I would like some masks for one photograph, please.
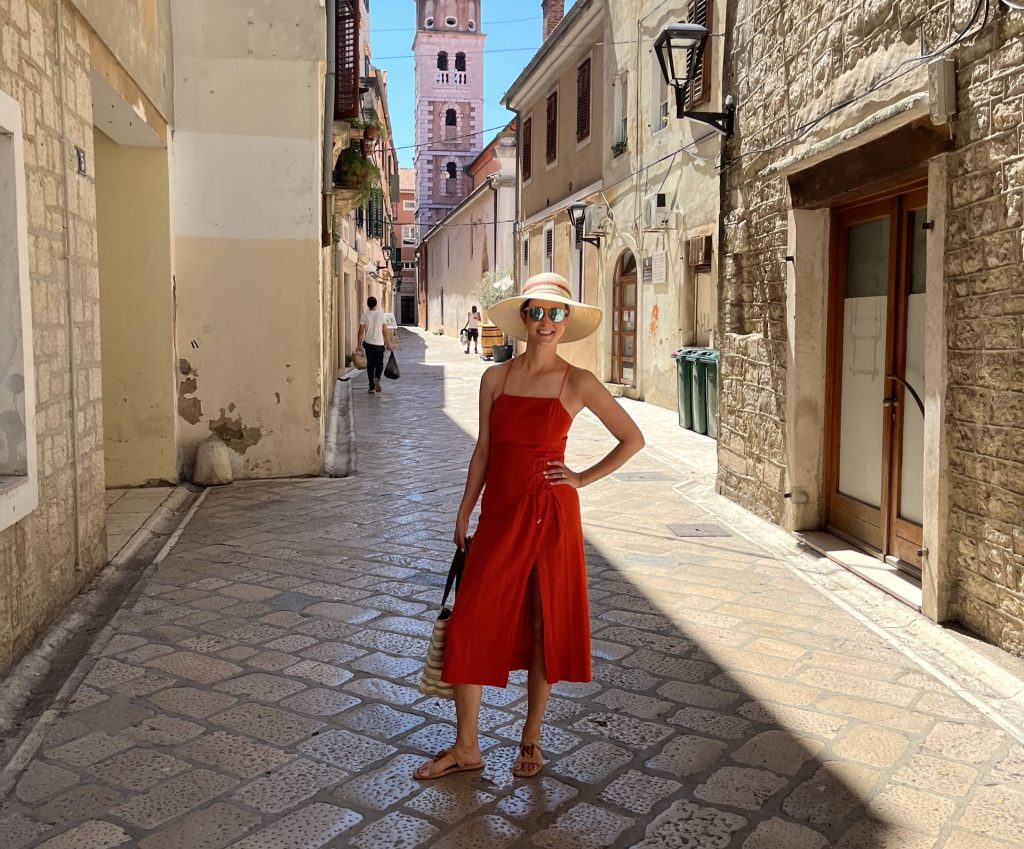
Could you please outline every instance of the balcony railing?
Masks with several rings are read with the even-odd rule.
[[[447,71],[438,70],[436,73],[436,82],[439,84],[449,84],[450,78],[449,72]]]
[[[456,85],[466,85],[468,81],[468,72],[464,71],[456,71],[452,72],[444,70],[437,70],[435,79],[438,84],[447,85],[453,83]]]
[[[467,72],[463,71],[454,71],[454,83],[457,85],[465,85],[467,82]]]

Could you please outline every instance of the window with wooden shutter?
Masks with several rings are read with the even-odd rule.
[[[522,270],[525,276],[529,276],[530,240],[528,236],[523,236],[522,245]]]
[[[544,251],[543,272],[549,272],[553,271],[553,262],[554,232],[552,224],[547,224],[544,229]]]
[[[591,89],[591,60],[587,59],[577,68],[577,99],[576,132],[577,141],[581,142],[590,136],[590,111]]]
[[[558,96],[556,91],[547,97],[546,118],[546,162],[551,163],[557,159],[557,128]]]
[[[349,120],[359,117],[360,109],[359,84],[360,80],[359,51],[360,5],[356,0],[336,0],[336,68],[334,102],[334,120]]]
[[[710,100],[710,82],[708,75],[710,68],[710,52],[713,39],[709,37],[705,42],[703,53],[697,61],[695,74],[689,86],[686,101],[686,108],[691,109]],[[712,29],[711,3],[707,0],[688,0],[688,22],[706,27],[710,33]],[[692,63],[693,57],[688,55],[688,62]]]
[[[521,165],[523,180],[526,181],[530,179],[532,175],[532,118],[524,120],[522,128],[522,161]]]

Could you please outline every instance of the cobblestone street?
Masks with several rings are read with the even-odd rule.
[[[593,683],[556,686],[544,735],[545,768],[539,779],[513,780],[510,770],[526,705],[523,675],[506,690],[486,689],[481,723],[487,770],[423,784],[410,779],[414,766],[454,740],[453,707],[415,689],[451,553],[451,533],[476,428],[476,392],[485,364],[449,339],[402,330],[401,379],[368,396],[361,376],[353,384],[359,472],[354,478],[244,482],[208,491],[170,554],[143,579],[82,664],[66,705],[23,746],[24,771],[0,813],[0,848],[276,849],[440,847],[447,849],[594,849],[598,847],[782,849],[1011,849],[1024,833],[1024,747],[1015,736],[1013,688],[964,679],[957,665],[944,666],[950,646],[974,650],[827,562],[803,553],[790,537],[714,493],[714,442],[678,429],[673,412],[624,401],[648,437],[648,448],[618,473],[581,492],[589,563],[595,661]],[[587,413],[572,426],[568,463],[580,469],[607,450],[611,440]]]

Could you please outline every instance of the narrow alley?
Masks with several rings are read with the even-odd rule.
[[[640,403],[624,402],[648,435],[648,448],[621,471],[581,492],[589,561],[595,663],[592,683],[556,686],[543,741],[547,764],[539,779],[513,780],[510,769],[526,706],[522,676],[506,690],[486,689],[482,722],[487,770],[423,784],[410,779],[414,766],[453,741],[452,703],[419,695],[416,685],[452,548],[451,529],[473,443],[478,379],[486,365],[450,339],[402,328],[399,355],[404,375],[375,396],[353,386],[359,472],[354,478],[248,481],[208,490],[166,559],[144,576],[18,755],[22,771],[0,814],[0,845],[7,849],[141,849],[494,848],[701,847],[756,849],[1010,849],[1024,831],[1024,749],[1011,659],[1000,670],[965,643],[826,562],[801,552],[791,538],[714,493],[715,443],[675,427],[670,412]],[[569,465],[581,465],[606,450],[602,429],[584,413],[570,433]]]

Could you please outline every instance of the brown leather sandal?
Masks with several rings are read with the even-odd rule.
[[[441,750],[434,757],[430,763],[436,763],[448,755],[454,760],[452,764],[439,772],[425,775],[421,775],[419,770],[428,764],[421,765],[413,774],[413,778],[420,781],[435,780],[455,773],[480,771],[484,769],[485,765],[482,761],[474,764],[462,764],[458,762],[451,750]]]
[[[519,754],[513,766],[512,773],[514,777],[521,778],[529,778],[534,777],[540,774],[544,765],[541,748],[539,744],[533,744],[521,743],[519,747]],[[528,760],[534,755],[534,749],[541,758],[540,764],[533,760]]]

